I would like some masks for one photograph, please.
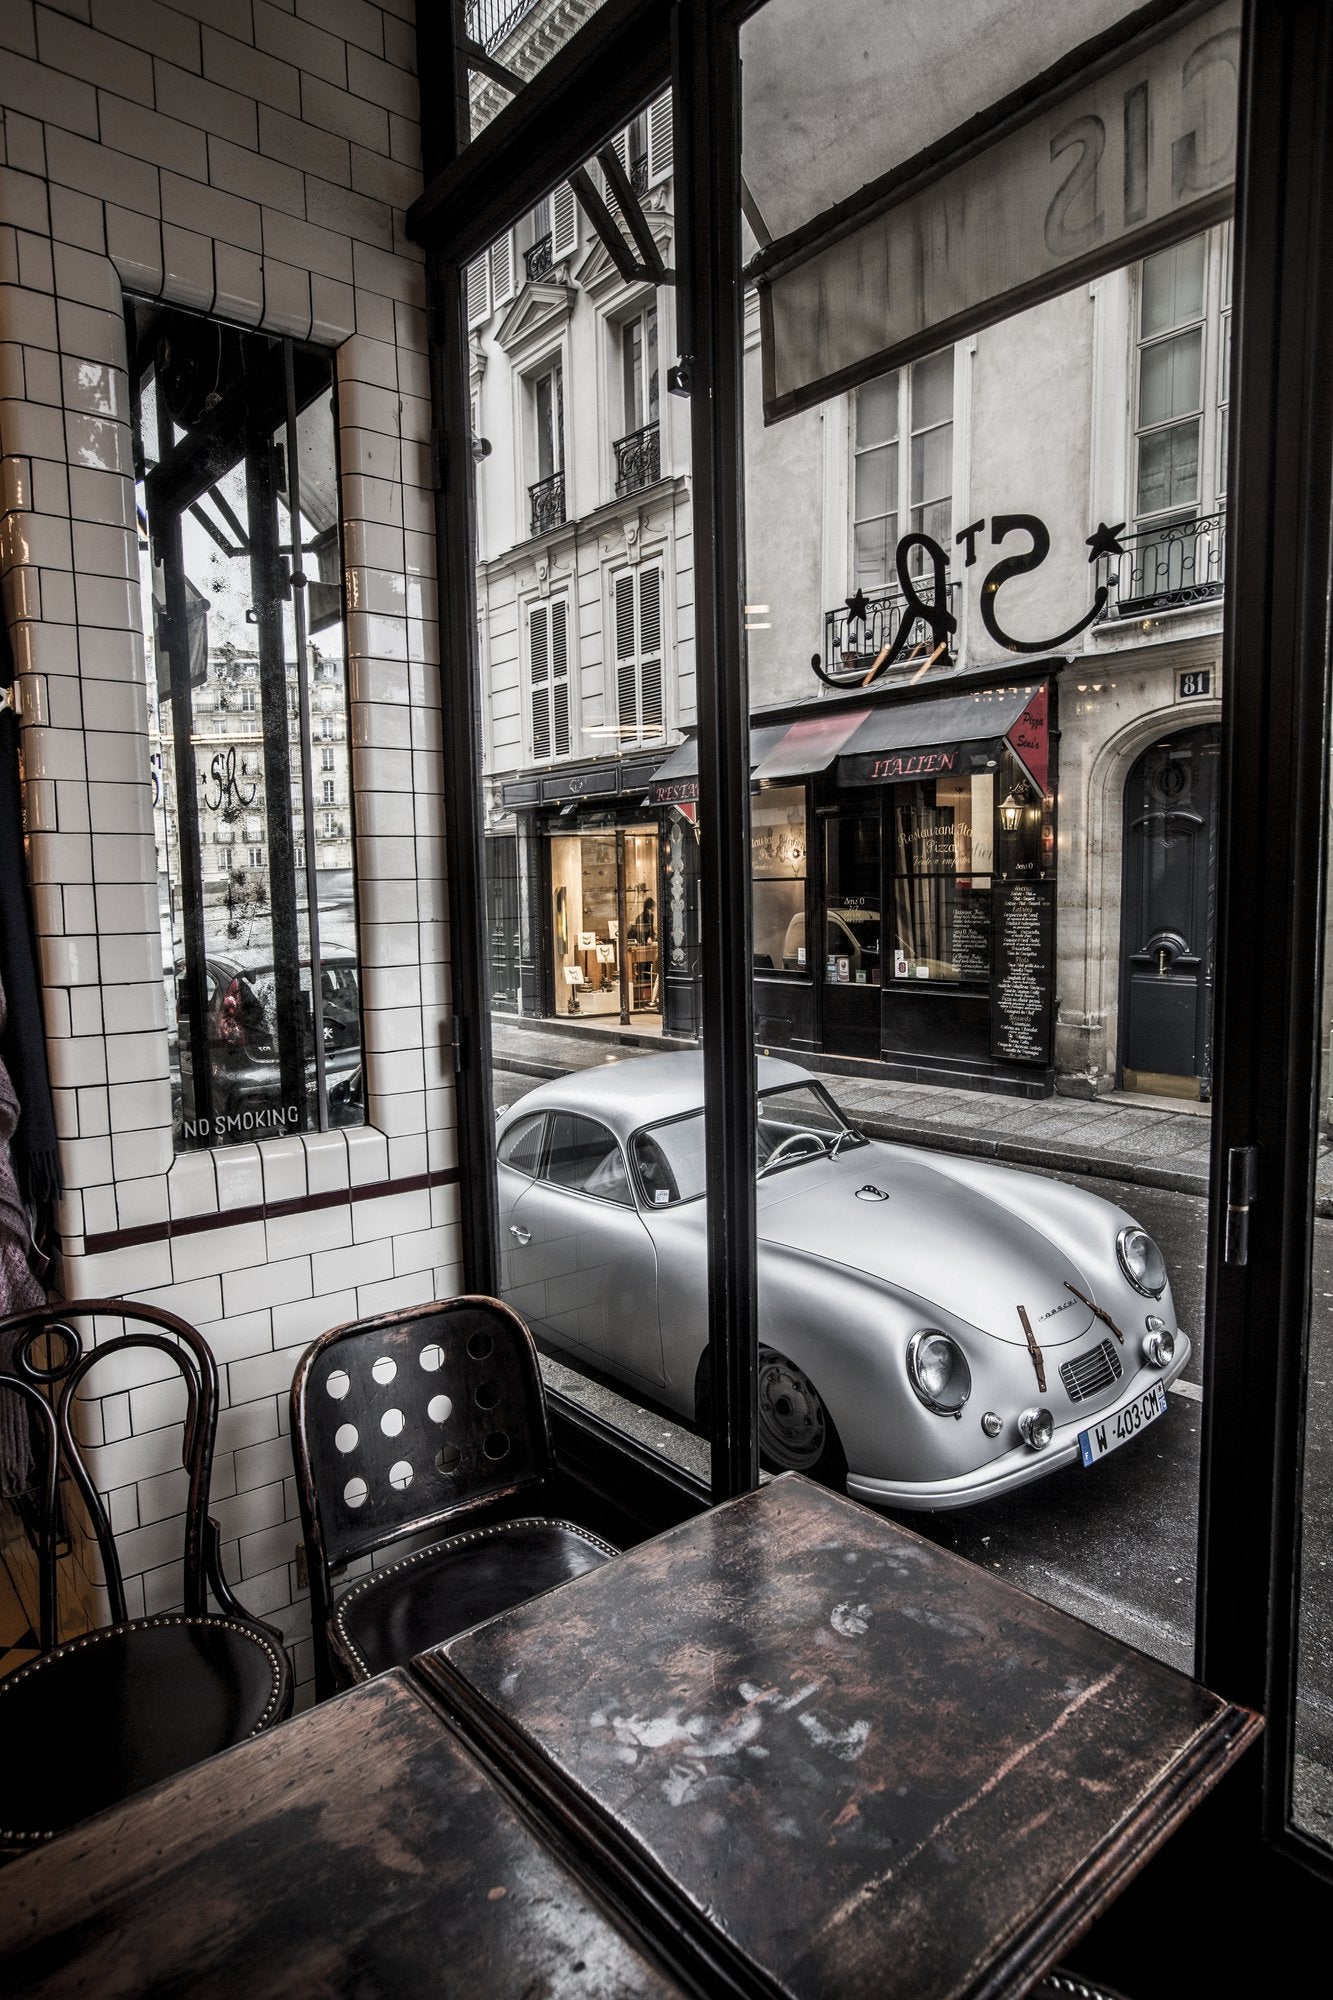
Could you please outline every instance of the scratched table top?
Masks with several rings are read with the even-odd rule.
[[[393,1671],[96,1818],[4,1869],[0,1900],[0,1991],[39,2000],[77,1993],[84,2000],[146,2000],[146,1996],[356,1996],[362,2000],[446,1993],[460,2000],[574,2000],[670,1999],[683,1992],[523,1819],[406,1673]]]
[[[925,2000],[1026,1992],[1258,1732],[1259,1722],[1184,1677],[863,1508],[792,1475],[660,1536],[560,1590],[482,1625],[413,1663],[469,1731],[510,1767],[547,1812],[577,1835],[631,1903],[646,1931],[663,1921],[691,1940],[718,1986],[745,1993]]]

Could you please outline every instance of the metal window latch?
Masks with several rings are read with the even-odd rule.
[[[1248,1261],[1249,1212],[1251,1204],[1257,1197],[1258,1169],[1258,1149],[1252,1146],[1230,1148],[1227,1163],[1227,1205],[1225,1251],[1225,1263],[1242,1268]]]

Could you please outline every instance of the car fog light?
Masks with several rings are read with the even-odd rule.
[[[1051,1412],[1045,1408],[1035,1406],[1024,1410],[1018,1418],[1018,1429],[1023,1440],[1032,1450],[1041,1450],[1049,1445],[1053,1436],[1054,1424]]]
[[[1143,1356],[1150,1365],[1157,1368],[1166,1368],[1173,1359],[1175,1348],[1174,1336],[1166,1326],[1159,1324],[1145,1335],[1142,1345]]]
[[[986,1436],[993,1439],[1000,1434],[1002,1427],[1002,1419],[996,1412],[988,1411],[981,1417],[981,1426]]]
[[[1165,1264],[1159,1248],[1148,1233],[1136,1225],[1130,1225],[1119,1232],[1116,1242],[1117,1256],[1123,1272],[1135,1289],[1145,1296],[1159,1297],[1168,1282]]]
[[[931,1328],[914,1333],[907,1345],[907,1370],[910,1383],[919,1400],[934,1413],[958,1417],[971,1392],[970,1368],[960,1346],[945,1333]]]

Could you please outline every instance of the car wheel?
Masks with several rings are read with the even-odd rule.
[[[837,1430],[815,1386],[801,1370],[776,1351],[761,1345],[758,1354],[758,1403],[760,1451],[765,1464],[778,1469],[798,1471],[829,1483],[842,1483],[848,1467]]]

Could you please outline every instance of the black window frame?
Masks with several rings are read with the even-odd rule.
[[[1333,26],[1320,0],[1245,0],[1227,493],[1234,520],[1226,599],[1219,994],[1195,1671],[1223,1694],[1267,1711],[1262,1791],[1250,1771],[1229,1788],[1219,1819],[1234,1869],[1263,1865],[1263,1895],[1251,1893],[1264,1934],[1333,1914],[1333,1856],[1291,1824],[1289,1786],[1314,1157],[1312,1128],[1328,793],[1326,722],[1333,486],[1333,265],[1321,252],[1333,225]],[[419,26],[426,188],[409,221],[427,254],[440,486],[438,500],[444,711],[462,1131],[482,1131],[490,1054],[481,917],[477,690],[471,666],[475,629],[466,364],[465,264],[580,159],[590,157],[672,79],[678,179],[680,345],[694,381],[691,417],[698,593],[702,1024],[709,1187],[709,1326],[713,1357],[712,1498],[718,1502],[757,1483],[754,1179],[748,748],[742,620],[741,302],[739,25],[763,0],[609,0],[474,142],[466,144],[466,74],[445,16]],[[494,1187],[472,1175],[461,1189],[468,1282],[483,1289],[497,1268]],[[1237,1155],[1253,1147],[1260,1167],[1246,1262],[1234,1262],[1227,1203]],[[1191,6],[1159,0],[1128,15],[1103,46]],[[957,136],[937,147],[931,171],[946,172]]]

